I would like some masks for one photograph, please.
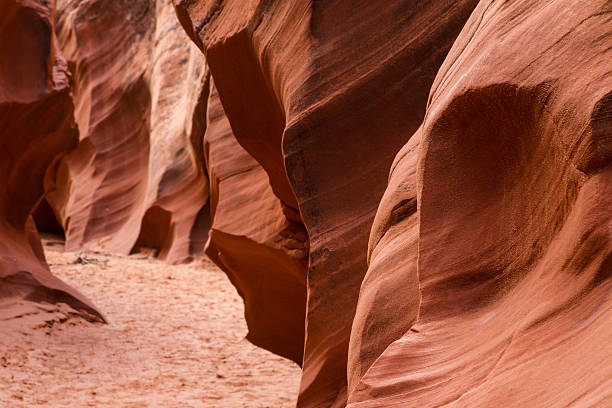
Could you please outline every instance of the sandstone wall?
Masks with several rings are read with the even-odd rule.
[[[47,167],[55,161],[60,153],[75,146],[78,135],[74,120],[67,65],[54,35],[53,2],[29,0],[7,0],[0,3],[0,301],[5,319],[12,316],[11,308],[23,301],[56,303],[63,302],[98,319],[103,319],[91,303],[77,291],[53,276],[49,270],[31,214],[43,194],[43,178]],[[17,314],[26,314],[33,312],[26,307]]]
[[[183,262],[202,252],[207,224],[205,205],[209,196],[202,160],[201,145],[204,127],[200,117],[204,112],[208,93],[203,56],[189,41],[178,23],[171,4],[164,0],[115,1],[87,1],[59,0],[57,7],[57,34],[73,76],[72,89],[80,141],[77,148],[63,157],[45,179],[46,196],[66,236],[66,248],[71,251],[95,245],[116,253],[127,253],[141,246],[149,246],[158,250],[158,255],[170,262]]]
[[[612,87],[611,6],[607,0],[479,0],[328,0],[170,0],[6,1],[0,6],[0,226],[0,300],[63,302],[102,319],[83,296],[49,274],[33,219],[40,230],[65,232],[67,250],[95,247],[124,254],[150,246],[167,262],[184,262],[204,252],[224,270],[244,300],[249,341],[303,366],[297,407],[480,406],[604,406],[611,397],[612,355],[609,325],[612,264]]]
[[[204,52],[222,104],[236,140],[266,171],[272,191],[280,201],[287,219],[303,224],[309,237],[307,283],[304,289],[307,297],[302,381],[298,406],[344,406],[347,398],[347,363],[350,333],[361,283],[367,268],[366,257],[369,232],[376,209],[383,192],[393,157],[422,121],[430,86],[452,43],[475,6],[477,1],[425,1],[414,7],[411,1],[310,2],[306,1],[177,1],[177,14],[188,34]],[[362,372],[379,350],[371,352],[362,368],[356,359],[349,368],[351,375]],[[259,274],[268,267],[262,264],[242,269],[241,275]],[[260,286],[261,295],[277,291],[273,284]],[[222,253],[235,257],[240,255],[239,249],[227,247]],[[396,339],[392,336],[378,344],[380,348]],[[292,276],[292,268],[285,268],[283,275]]]
[[[482,0],[462,31],[434,81],[424,123],[398,155],[379,209],[370,240],[371,262],[359,302],[371,303],[366,281],[381,282],[380,287],[393,288],[399,278],[411,283],[402,289],[422,296],[415,324],[388,347],[356,385],[347,406],[363,408],[401,405],[430,407],[447,406],[492,407],[606,406],[611,397],[610,296],[612,285],[612,194],[611,93],[610,2],[596,0],[578,3],[565,0],[501,2]],[[414,229],[413,215],[398,219],[395,213],[405,200],[417,201],[418,228]],[[415,305],[410,301],[403,303],[414,320]],[[408,253],[415,260],[405,268]]]

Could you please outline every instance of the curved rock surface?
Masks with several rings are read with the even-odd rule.
[[[563,0],[502,2],[482,0],[459,36],[434,82],[424,124],[408,144],[420,146],[420,151],[407,146],[398,156],[373,229],[371,273],[381,281],[383,273],[378,266],[381,261],[391,265],[383,272],[391,282],[401,278],[411,283],[402,289],[416,294],[413,282],[418,281],[421,297],[417,323],[384,351],[354,388],[348,407],[422,406],[427,407],[452,406],[491,407],[607,406],[612,398],[611,302],[612,284],[612,144],[611,140],[612,92],[610,33],[612,10],[606,0],[591,0],[579,3]],[[418,197],[418,233],[413,230],[411,217],[395,220],[394,211],[404,200]],[[405,268],[406,254],[414,254],[414,239],[418,239],[417,268]],[[404,305],[414,320],[414,304],[411,300]],[[396,245],[398,228],[407,242]],[[416,156],[420,162],[415,173]]]
[[[301,364],[303,354],[306,293],[306,276],[308,249],[308,239],[303,224],[286,219],[280,200],[273,194],[266,171],[236,141],[220,101],[214,82],[211,80],[211,90],[208,104],[207,127],[204,143],[204,148],[210,181],[211,222],[210,237],[205,253],[226,272],[244,300],[245,306],[245,315],[249,330],[247,338],[255,344]]]
[[[60,153],[74,147],[77,140],[66,62],[58,48],[53,29],[53,2],[29,0],[8,0],[0,3],[0,301],[2,312],[1,321],[36,312],[35,306],[29,306],[29,302],[63,302],[98,319],[103,319],[91,303],[80,293],[52,275],[46,264],[39,237],[31,216],[31,212],[43,194],[43,177],[47,168]],[[17,312],[11,311],[14,305],[18,306]]]
[[[80,139],[78,147],[63,157],[48,173],[45,181],[46,197],[65,232],[67,250],[74,250],[96,245],[117,253],[126,253],[141,246],[151,246],[157,249],[160,257],[172,262],[184,262],[202,250],[206,238],[207,218],[205,207],[208,195],[201,150],[204,125],[200,117],[204,115],[207,92],[203,56],[189,40],[179,25],[170,1],[138,0],[89,1],[59,0],[57,5],[58,37],[73,76],[72,87]]]
[[[178,16],[189,35],[204,51],[224,109],[237,141],[266,170],[272,190],[281,202],[287,219],[305,224],[309,237],[308,295],[302,383],[298,405],[304,407],[344,406],[346,402],[347,360],[350,333],[361,282],[366,270],[366,252],[369,231],[394,155],[422,121],[430,85],[452,43],[477,1],[425,1],[416,9],[411,1],[332,1],[324,2],[290,1],[269,2],[257,1],[174,1]],[[360,368],[348,368],[353,373]]]
[[[420,297],[418,275],[417,271],[419,219],[417,211],[417,171],[418,153],[422,135],[418,130],[398,154],[391,167],[391,176],[373,223],[368,246],[368,269],[361,286],[350,338],[348,358],[348,374],[349,392],[353,391],[360,380],[374,362],[390,344],[401,337],[415,322],[418,316]]]
[[[49,273],[36,229],[65,233],[67,250],[97,246],[123,254],[148,246],[169,262],[185,262],[203,251],[224,270],[244,300],[250,341],[303,366],[297,407],[477,406],[605,406],[612,398],[611,295],[612,291],[612,8],[608,0],[480,0],[356,0],[277,0],[56,0],[5,0],[0,6],[0,231],[0,321],[30,313],[36,302],[66,303],[91,318],[104,319],[84,297]],[[61,316],[71,313],[59,305],[43,308]]]

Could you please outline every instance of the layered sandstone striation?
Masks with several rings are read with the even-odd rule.
[[[605,398],[605,394],[587,390],[589,382],[604,390],[609,373],[594,354],[592,377],[570,392],[568,385],[575,375],[562,367],[575,365],[580,347],[561,340],[572,336],[583,339],[585,347],[601,348],[607,341],[602,333],[609,289],[610,251],[608,187],[610,98],[609,93],[609,6],[599,0],[580,6],[562,0],[538,2],[422,2],[415,8],[404,2],[293,2],[175,1],[178,16],[191,39],[203,50],[233,137],[268,175],[270,189],[281,203],[285,218],[303,224],[308,232],[307,298],[302,380],[298,406],[310,407],[363,406],[416,403],[436,406],[448,403],[489,406],[499,399],[519,405],[538,390],[524,385],[521,396],[489,392],[500,384],[505,391],[510,384],[504,370],[527,370],[523,380],[541,384],[550,370],[559,389],[567,388],[558,401],[570,403],[574,398]],[[253,286],[240,281],[269,268],[244,261],[230,273],[245,299],[256,296]],[[227,218],[243,216],[236,197],[214,205],[215,211],[228,210]],[[228,244],[218,250],[218,257],[263,256]],[[550,406],[557,389],[535,397],[535,405]],[[249,195],[254,184],[233,187],[236,196]],[[551,363],[549,352],[565,353],[565,358]],[[381,201],[389,167],[392,173]],[[538,343],[550,338],[550,350]],[[464,28],[445,62],[446,53]],[[519,354],[533,355],[522,364]]]
[[[260,164],[237,142],[221,104],[215,83],[211,81],[204,148],[210,183],[210,201],[211,221],[210,238],[206,248],[206,254],[225,271],[245,302],[245,316],[249,331],[247,338],[255,344],[301,364],[304,344],[304,327],[306,296],[306,275],[308,251],[308,237],[302,224],[288,219],[283,212],[282,202],[273,193],[267,174]]]
[[[125,253],[144,247],[155,248],[159,257],[173,263],[189,261],[194,255],[202,254],[208,231],[208,187],[202,149],[208,88],[204,57],[186,36],[169,1],[73,1],[41,2],[24,0],[3,2],[1,24],[0,109],[3,126],[0,152],[3,156],[2,230],[2,297],[52,303],[62,302],[95,315],[96,311],[86,299],[51,275],[46,265],[32,215],[40,231],[66,234],[66,249],[74,251],[90,246],[101,246],[110,251]],[[25,302],[17,315],[25,316],[38,307]]]
[[[53,29],[53,2],[29,0],[7,0],[0,3],[0,302],[2,310],[2,320],[10,320],[19,316],[33,315],[40,311],[33,302],[65,303],[97,319],[103,319],[91,303],[77,291],[53,276],[48,268],[31,213],[43,194],[43,179],[46,169],[61,153],[76,146],[78,134],[75,126],[67,65],[58,46]]]
[[[208,189],[202,159],[201,146],[205,125],[202,121],[208,91],[203,56],[188,39],[177,20],[170,2],[161,0],[119,1],[87,1],[59,0],[57,6],[57,35],[72,74],[72,90],[75,108],[75,118],[79,131],[79,143],[76,149],[66,154],[50,168],[45,177],[46,198],[66,236],[66,249],[75,250],[96,245],[117,253],[126,253],[143,246],[155,248],[160,258],[173,262],[185,262],[202,250],[206,238]]]
[[[345,406],[347,393],[347,359],[351,329],[361,283],[367,268],[366,258],[369,230],[384,187],[393,157],[422,121],[430,86],[451,45],[477,1],[426,1],[416,8],[408,1],[363,2],[253,1],[177,1],[177,14],[188,34],[204,52],[224,110],[236,140],[267,173],[271,190],[280,203],[287,219],[304,226],[308,233],[307,299],[302,381],[298,406]],[[357,327],[359,341],[349,372],[360,374],[380,348],[401,336],[408,320],[400,324],[396,336],[382,341],[370,339],[368,322]],[[234,279],[262,273],[270,267],[264,262],[243,267]],[[239,248],[226,245],[225,256],[242,256]],[[283,267],[286,278],[294,274],[291,267]],[[378,342],[377,350],[370,350],[370,342]],[[233,211],[233,217],[241,217],[242,211]],[[263,285],[260,290],[273,289],[272,285]],[[234,192],[238,197],[246,190],[242,189]],[[264,296],[253,292],[249,296]]]
[[[397,279],[405,279],[404,291],[421,295],[416,323],[382,353],[354,388],[348,407],[425,406],[516,407],[607,406],[612,396],[611,304],[612,280],[612,145],[611,141],[612,91],[610,32],[612,10],[608,1],[596,0],[578,3],[564,0],[502,2],[482,0],[458,38],[435,79],[424,123],[398,155],[372,231],[370,273],[381,280],[384,274],[392,287]],[[415,231],[411,215],[396,220],[394,212],[405,200],[418,201],[418,227]],[[414,316],[414,304],[411,298],[403,305]],[[415,259],[408,268],[404,265],[408,257]],[[379,269],[380,262],[387,263],[384,271]]]
[[[297,407],[478,406],[604,406],[612,397],[611,307],[612,279],[612,87],[611,8],[609,1],[387,0],[277,0],[56,0],[5,0],[0,7],[0,261],[0,302],[21,303],[5,316],[26,315],[36,302],[64,303],[101,318],[85,298],[49,274],[36,229],[64,232],[68,251],[97,246],[122,254],[148,247],[170,263],[186,262],[203,251],[224,270],[244,301],[249,341],[303,366]]]

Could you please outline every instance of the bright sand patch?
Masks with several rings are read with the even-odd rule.
[[[70,309],[46,305],[35,315],[0,321],[0,406],[8,408],[59,407],[110,407],[133,408],[140,407],[273,408],[294,406],[299,382],[299,369],[295,364],[256,347],[244,339],[247,332],[241,300],[224,274],[208,260],[200,260],[188,265],[171,266],[142,254],[125,257],[87,251],[81,255],[88,264],[73,264],[77,254],[62,252],[62,243],[46,238],[45,247],[47,259],[54,273],[86,294],[108,318],[109,325],[93,324],[78,318],[65,319]]]

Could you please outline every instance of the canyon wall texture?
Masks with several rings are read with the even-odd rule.
[[[48,166],[53,163],[61,152],[72,148],[76,145],[78,136],[73,115],[73,104],[70,94],[68,69],[54,34],[53,11],[54,2],[29,0],[7,0],[0,3],[0,298],[3,320],[19,315],[26,315],[32,312],[29,302],[65,303],[98,319],[103,319],[91,303],[81,294],[52,275],[46,263],[42,247],[31,214],[43,194],[43,177]],[[17,312],[10,311],[17,306]]]
[[[0,26],[0,109],[3,127],[0,139],[2,160],[1,230],[2,237],[1,298],[55,303],[62,302],[102,319],[94,307],[80,294],[51,275],[46,264],[37,231],[65,234],[67,250],[75,251],[94,246],[109,251],[126,254],[144,247],[154,248],[159,257],[173,263],[190,261],[194,255],[202,255],[209,229],[208,184],[202,149],[208,93],[208,78],[203,54],[191,42],[180,25],[170,1],[25,1],[10,1],[2,3]]]
[[[346,2],[266,1],[176,1],[177,14],[190,36],[204,51],[219,97],[236,140],[259,164],[267,174],[271,191],[281,203],[285,215],[297,228],[301,223],[308,233],[308,255],[307,284],[302,287],[302,296],[307,296],[302,380],[298,406],[345,406],[347,396],[347,362],[350,334],[361,283],[367,268],[366,257],[369,231],[379,200],[383,193],[393,157],[422,121],[430,85],[452,44],[477,1],[427,1],[415,8],[410,1]],[[275,275],[289,280],[296,268],[260,262],[234,273],[235,280],[257,274],[261,282],[245,295],[277,298],[277,284],[261,278],[274,268],[283,268]],[[363,358],[353,362],[349,371],[361,371],[389,344],[403,333],[409,322],[401,321],[398,332],[376,340],[378,347],[371,347],[369,338],[363,342]],[[227,245],[221,255],[246,258],[239,247]],[[301,297],[288,295],[295,290],[286,286],[285,296],[293,299],[295,309]],[[232,196],[246,194],[243,188],[234,190]],[[241,211],[233,211],[232,216],[242,220]],[[273,315],[261,313],[265,320]]]
[[[487,2],[480,3],[454,45],[433,84],[424,124],[398,156],[373,229],[369,275],[401,278],[407,271],[400,262],[384,271],[377,266],[412,248],[412,243],[397,245],[398,235],[419,237],[415,261],[409,279],[419,283],[421,300],[416,324],[384,351],[354,389],[349,407],[413,406],[503,406],[507,407],[608,406],[612,397],[611,305],[612,281],[612,98],[611,7],[607,1]],[[393,212],[405,199],[418,201],[418,232],[414,235],[411,217],[393,222]]]
[[[610,71],[609,4],[603,2],[538,1],[424,2],[356,2],[175,1],[178,16],[190,37],[204,52],[234,138],[266,172],[272,192],[282,204],[285,216],[303,224],[308,233],[307,300],[302,379],[298,407],[386,406],[403,404],[489,406],[497,404],[548,406],[591,399],[595,405],[609,397],[609,333],[602,325],[609,313],[610,237],[609,173],[605,170],[610,162]],[[604,350],[582,368],[596,367],[578,386],[570,387],[576,374],[564,368],[579,363],[581,346]],[[231,273],[235,282],[270,269],[263,262],[249,266],[246,260]],[[258,292],[241,282],[245,299],[278,290],[263,279]],[[510,392],[509,370],[525,369],[520,392]],[[226,244],[218,256],[236,257],[248,252]],[[548,378],[557,385],[543,393],[537,387]],[[583,342],[567,345],[568,338],[581,338]],[[389,167],[392,173],[381,202]],[[566,356],[551,362],[551,353]],[[243,186],[233,194],[249,194]]]
[[[283,212],[282,202],[272,192],[267,174],[260,164],[238,144],[222,107],[215,84],[211,80],[211,90],[208,105],[207,126],[204,142],[204,148],[210,183],[210,200],[211,220],[210,239],[206,248],[207,255],[225,271],[245,302],[245,316],[249,330],[247,338],[255,344],[301,364],[303,355],[308,245],[307,235],[302,224],[288,219]]]
[[[67,250],[95,247],[125,254],[147,246],[168,262],[184,262],[204,253],[224,270],[244,301],[249,341],[303,366],[297,407],[478,406],[605,406],[612,398],[612,306],[612,7],[607,0],[454,0],[326,0],[136,0],[44,1],[8,0],[0,5],[0,167],[0,298],[66,303],[87,313],[98,313],[82,295],[53,277],[47,268],[36,229],[65,233]]]
[[[176,19],[171,3],[163,0],[114,1],[91,1],[57,0],[57,35],[72,75],[72,92],[75,108],[75,118],[79,131],[79,143],[76,149],[66,154],[47,173],[45,180],[46,199],[64,231],[67,250],[76,250],[95,245],[116,253],[127,253],[142,246],[155,248],[160,258],[173,262],[183,262],[202,252],[207,224],[207,211],[203,209],[209,196],[202,159],[201,146],[204,129],[202,118],[208,93],[203,56],[190,42]]]

